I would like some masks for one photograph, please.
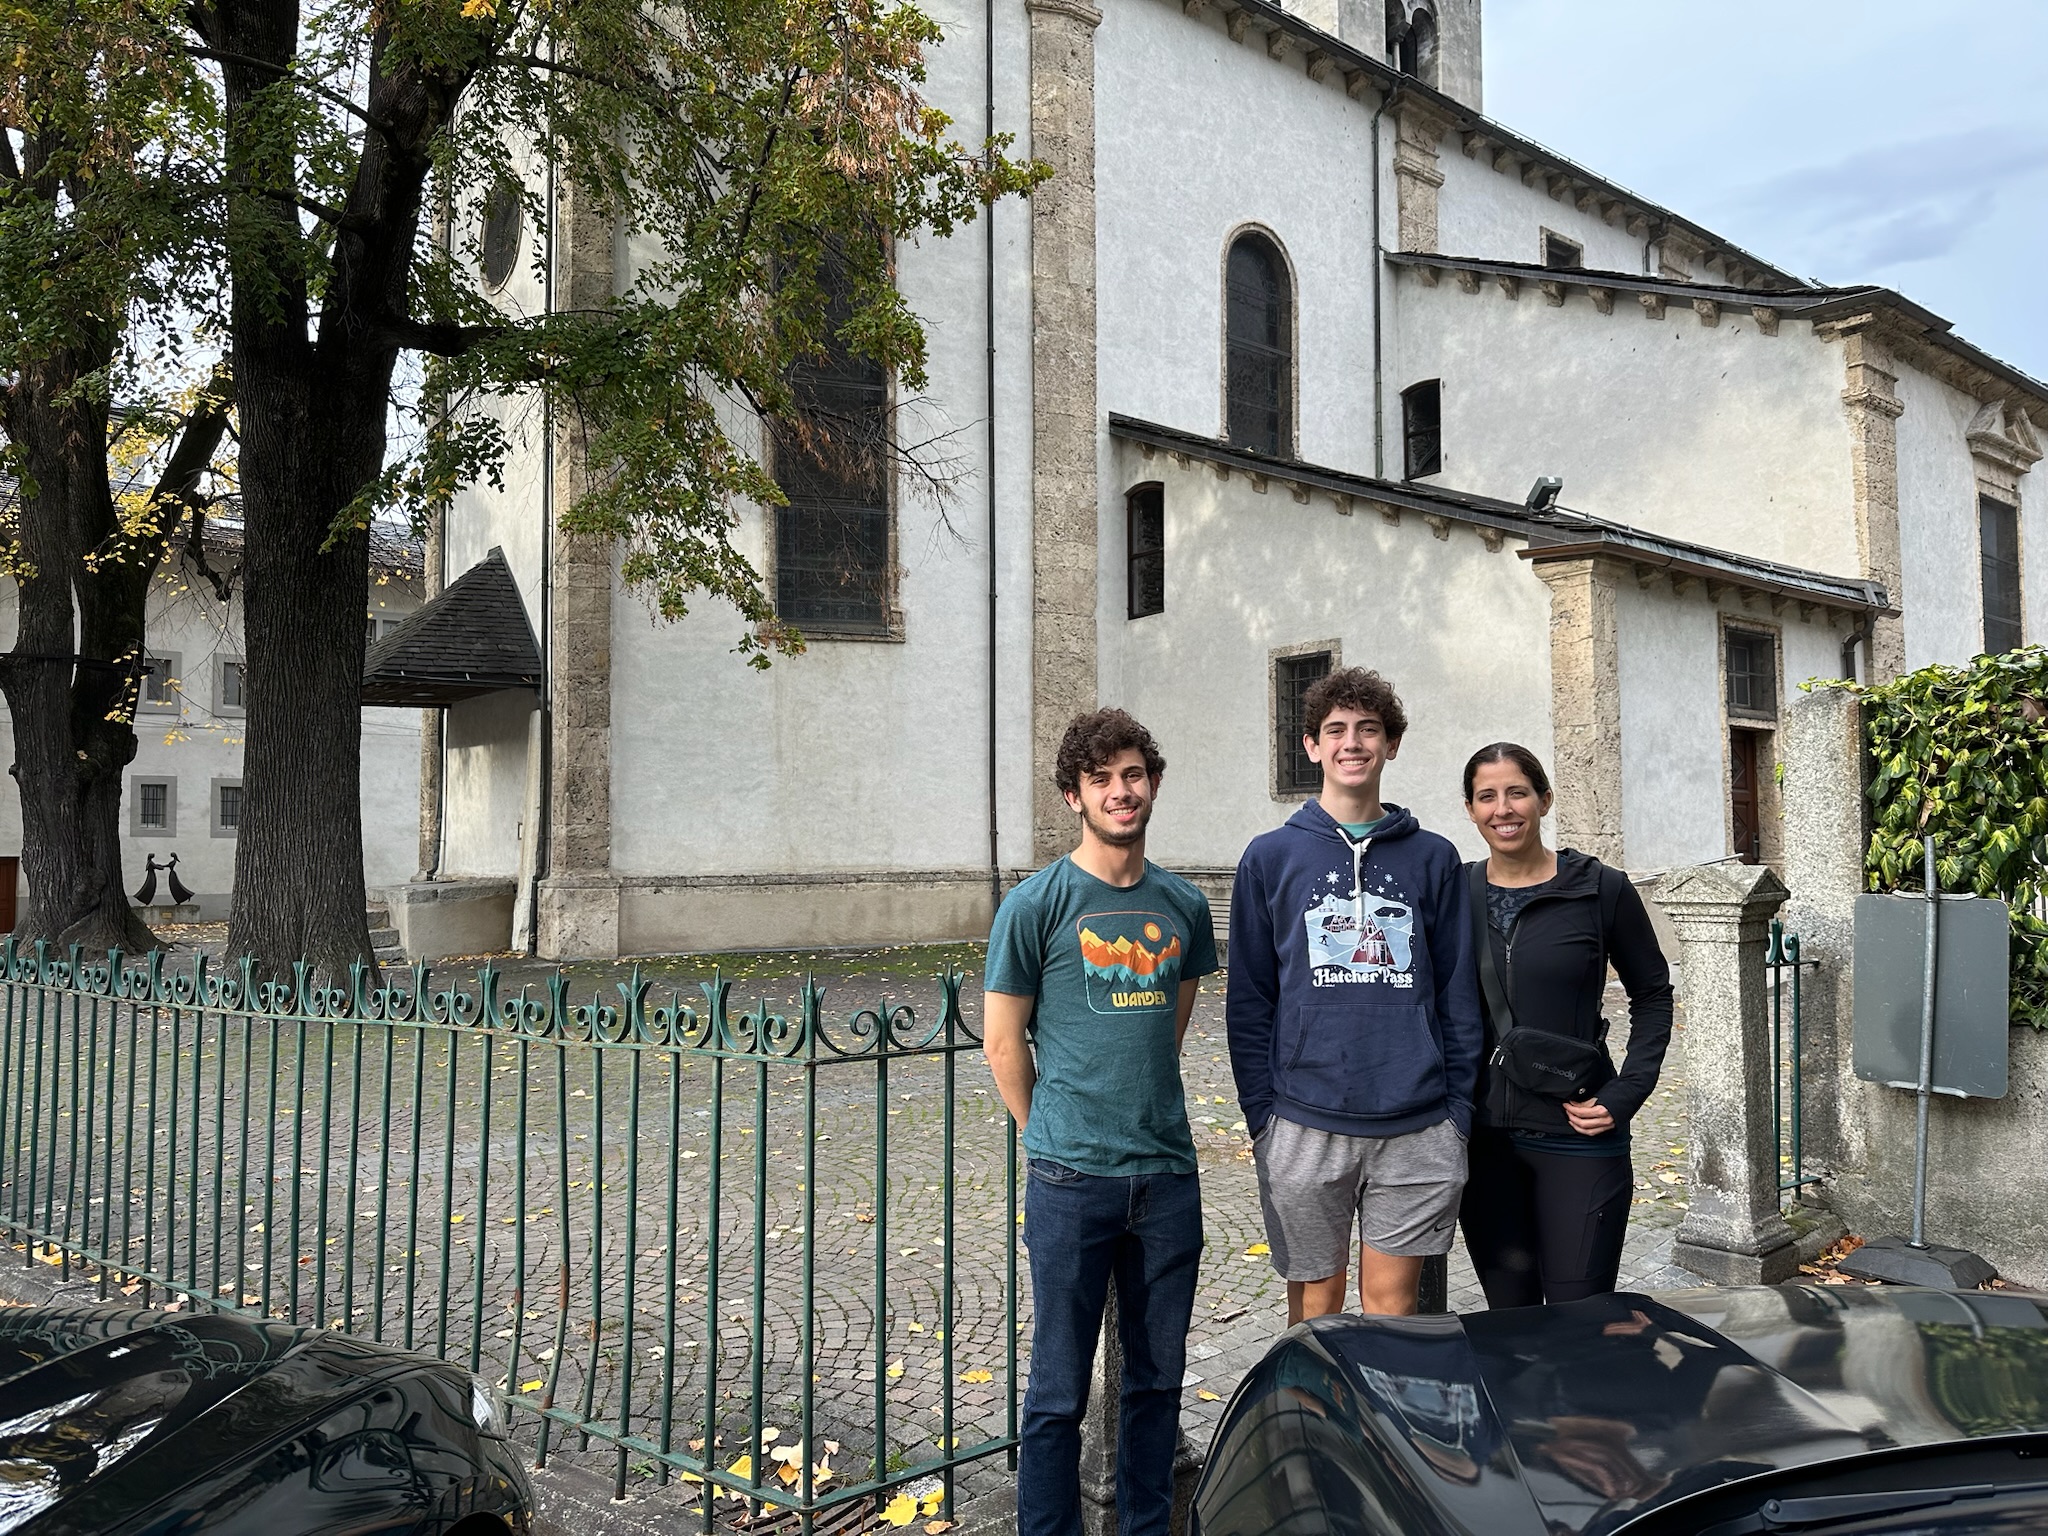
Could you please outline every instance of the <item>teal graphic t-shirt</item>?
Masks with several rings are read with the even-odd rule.
[[[1102,1177],[1194,1172],[1197,1160],[1187,1118],[1174,1026],[1179,985],[1217,970],[1214,930],[1207,899],[1193,884],[1148,862],[1142,879],[1131,887],[1110,886],[1063,858],[1021,883],[1001,903],[991,933],[985,979],[987,991],[1037,998],[1032,1024],[1038,1077],[1023,1140],[1026,1153]]]

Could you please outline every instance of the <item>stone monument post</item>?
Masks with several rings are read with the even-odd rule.
[[[1123,1370],[1118,1295],[1112,1279],[1096,1356],[1082,1433],[1081,1474],[1083,1536],[1118,1536],[1116,1489]],[[1202,1463],[1202,1454],[1181,1434],[1175,1455],[1175,1496],[1170,1529],[1174,1536],[1183,1536],[1187,1529],[1193,1491]]]
[[[1766,962],[1769,922],[1789,892],[1768,867],[1718,863],[1677,870],[1665,878],[1657,897],[1679,936],[1684,1009],[1684,1044],[1690,1080],[1690,1204],[1674,1246],[1674,1262],[1716,1284],[1775,1283],[1796,1273],[1795,1235],[1782,1216],[1772,1107],[1776,1066],[1770,1038]]]

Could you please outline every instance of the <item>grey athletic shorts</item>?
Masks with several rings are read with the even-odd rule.
[[[1467,1164],[1465,1143],[1449,1119],[1419,1131],[1385,1138],[1357,1137],[1310,1128],[1275,1116],[1253,1145],[1264,1218],[1274,1269],[1288,1281],[1320,1281],[1346,1270],[1352,1263],[1353,1238],[1388,1256],[1410,1257],[1446,1254],[1452,1243]]]

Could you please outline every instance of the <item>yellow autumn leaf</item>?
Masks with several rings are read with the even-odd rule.
[[[751,1455],[742,1455],[726,1469],[730,1474],[744,1480],[751,1480],[753,1475]]]
[[[944,1504],[944,1491],[933,1491],[922,1498],[919,1505],[920,1513],[929,1516],[936,1515]]]
[[[885,1374],[888,1378],[893,1379],[900,1378],[904,1373],[904,1362],[900,1356],[887,1367]]]
[[[891,1526],[900,1527],[907,1526],[917,1515],[917,1504],[909,1495],[898,1494],[881,1513],[881,1519]]]
[[[522,1383],[520,1389],[521,1393],[530,1393],[541,1389],[544,1383],[540,1378],[528,1382]]]
[[[1206,1389],[1198,1389],[1197,1394],[1198,1399],[1204,1401],[1220,1401],[1219,1394]]]
[[[924,1529],[928,1536],[940,1536],[953,1529],[953,1522],[942,1520],[934,1520],[927,1523]]]
[[[921,1322],[912,1321],[907,1324],[907,1331],[911,1333],[922,1333],[926,1330]]]
[[[983,1369],[965,1371],[959,1378],[963,1383],[976,1384],[992,1382],[992,1371]]]
[[[1262,1242],[1251,1244],[1246,1250],[1246,1256],[1269,1256],[1271,1251],[1269,1244]]]

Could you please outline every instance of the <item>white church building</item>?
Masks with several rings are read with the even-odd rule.
[[[1074,712],[1114,702],[1149,725],[1169,761],[1150,852],[1223,893],[1241,849],[1316,789],[1298,742],[1301,691],[1329,667],[1366,664],[1395,680],[1412,720],[1385,794],[1477,852],[1460,804],[1459,768],[1479,744],[1516,739],[1551,761],[1560,792],[1553,838],[1638,871],[1777,849],[1773,738],[1785,699],[1808,677],[1880,677],[2048,636],[2048,501],[2033,475],[2048,391],[1891,290],[1816,287],[1485,117],[1477,0],[941,0],[929,92],[969,136],[1008,131],[1055,176],[959,236],[899,250],[899,282],[930,333],[931,394],[963,476],[943,507],[887,483],[791,481],[792,505],[746,515],[739,543],[810,648],[759,673],[732,653],[739,616],[707,607],[671,626],[618,584],[616,554],[550,531],[580,477],[564,444],[534,440],[501,491],[472,490],[447,515],[448,590],[370,657],[374,696],[442,712],[424,776],[435,879],[392,889],[393,918],[416,956],[475,951],[484,935],[566,957],[983,936],[997,890],[1070,846],[1073,822],[1048,780],[1053,747]],[[556,213],[556,302],[571,308],[630,281],[632,246],[565,196]],[[544,302],[523,261],[505,261],[504,303],[531,311]],[[850,368],[838,382],[888,410],[888,382]],[[489,633],[501,655],[465,658],[459,637]]]

